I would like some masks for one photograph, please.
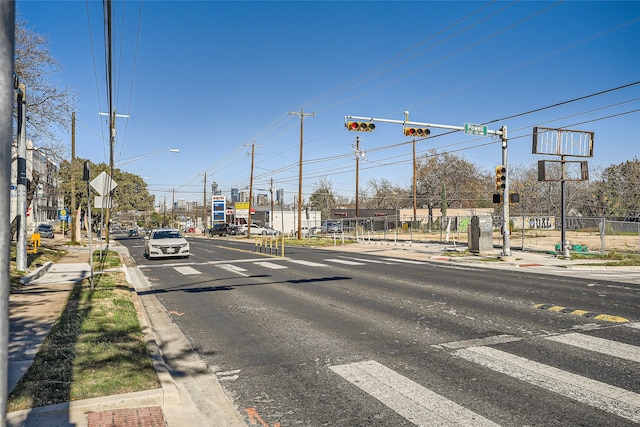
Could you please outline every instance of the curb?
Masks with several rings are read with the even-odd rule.
[[[20,278],[20,284],[26,285],[33,281],[38,279],[48,272],[48,271],[54,264],[53,262],[49,261],[42,266],[30,273]]]

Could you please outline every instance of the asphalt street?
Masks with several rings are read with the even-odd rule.
[[[255,245],[243,239],[191,239],[192,255],[189,259],[145,260],[141,239],[120,239],[151,285],[153,291],[220,383],[248,424],[293,426],[526,425],[568,425],[627,426],[640,424],[640,328],[638,310],[640,299],[638,284],[605,279],[595,274],[544,274],[544,269],[488,268],[474,264],[440,262],[436,260],[386,256],[386,252],[288,248],[284,258],[255,253]]]

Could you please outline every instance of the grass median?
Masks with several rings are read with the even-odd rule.
[[[32,365],[10,395],[7,404],[9,412],[28,408],[158,388],[159,384],[138,319],[132,292],[121,269],[116,267],[120,265],[119,255],[112,251],[105,253],[95,251],[94,256],[94,285],[92,290],[88,279],[75,285],[63,311],[40,348]]]

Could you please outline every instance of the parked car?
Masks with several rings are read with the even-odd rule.
[[[217,236],[225,237],[227,234],[231,234],[229,232],[229,224],[223,223],[218,223],[209,228],[208,232],[210,237]]]
[[[35,232],[39,233],[40,234],[42,238],[54,238],[54,229],[52,225],[42,223],[37,226]]]
[[[265,228],[258,225],[254,223],[251,223],[251,230],[250,234],[253,235],[267,235],[269,231]],[[240,229],[242,235],[247,235],[247,224],[243,224]]]
[[[322,228],[322,232],[329,233],[339,233],[343,231],[342,223],[338,221],[327,221],[323,224]]]
[[[228,234],[231,235],[238,235],[242,234],[241,227],[241,225],[233,224],[229,224],[228,229]]]
[[[175,229],[153,229],[149,235],[144,237],[145,255],[149,259],[157,257],[181,257],[188,258],[190,254],[190,245],[179,230]]]
[[[311,229],[308,227],[301,227],[301,237],[306,238],[312,237],[316,237],[317,232],[319,231],[319,227],[312,227]],[[297,237],[298,232],[297,228],[294,228],[291,232],[291,236]]]
[[[263,227],[265,231],[261,234],[272,235],[277,235],[281,234],[280,231],[275,229],[271,227]]]

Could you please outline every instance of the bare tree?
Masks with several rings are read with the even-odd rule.
[[[68,132],[70,128],[71,116],[77,97],[75,91],[70,87],[59,88],[51,77],[61,70],[61,66],[52,56],[49,50],[47,37],[36,33],[29,29],[25,20],[18,16],[16,20],[15,41],[15,72],[21,83],[26,84],[27,114],[27,137],[37,145],[46,149],[55,157],[64,157],[68,150],[58,137],[58,131]]]
[[[368,188],[365,194],[367,195],[364,201],[365,208],[378,209],[401,208],[409,205],[408,193],[406,190],[394,185],[387,178],[382,178],[378,180],[374,178],[368,182]]]
[[[314,186],[314,190],[309,199],[309,204],[312,209],[321,211],[321,216],[325,218],[329,217],[330,210],[336,207],[336,196],[332,188],[331,180],[325,177],[321,177],[318,182]]]
[[[60,64],[50,55],[47,38],[28,29],[26,21],[18,16],[16,20],[15,33],[15,73],[21,83],[25,83],[26,91],[26,105],[27,109],[26,132],[27,138],[38,145],[38,149],[59,162],[63,160],[68,154],[68,146],[57,137],[56,130],[68,130],[70,126],[71,116],[76,97],[75,92],[69,88],[60,89],[51,81],[51,76],[60,70]],[[32,175],[28,186],[27,197],[27,207],[31,204],[40,181],[40,173],[32,167]],[[14,237],[17,230],[17,215],[11,223],[11,232]]]

